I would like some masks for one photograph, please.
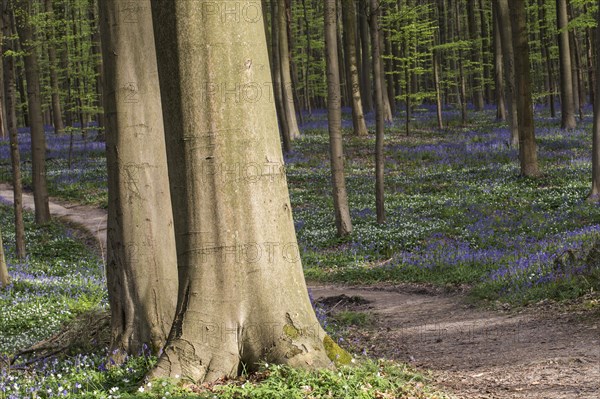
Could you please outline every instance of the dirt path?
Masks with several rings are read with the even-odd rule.
[[[451,294],[413,286],[347,287],[339,286],[311,285],[312,298],[328,303],[333,312],[343,309],[373,315],[373,322],[364,327],[349,329],[348,343],[352,348],[365,351],[369,356],[392,358],[431,370],[438,385],[454,393],[461,398],[600,399],[600,310],[582,311],[543,305],[517,312],[483,310],[470,305],[462,294]],[[52,214],[68,222],[82,227],[95,237],[103,251],[106,246],[106,211],[84,206],[54,203],[50,206]],[[0,201],[12,202],[12,192],[9,186],[0,185]],[[32,195],[24,195],[25,208],[33,209]],[[348,302],[344,296],[363,298]]]
[[[77,205],[66,203],[59,200],[53,199],[50,203],[50,211],[52,216],[69,224],[82,228],[88,233],[95,242],[94,243],[99,249],[103,257],[105,257],[106,247],[106,228],[107,214],[106,210],[84,205]],[[14,201],[12,187],[4,183],[0,183],[0,202],[12,204]],[[23,198],[23,207],[28,210],[35,211],[33,196],[29,193],[24,193]]]
[[[600,399],[600,311],[562,311],[556,306],[537,306],[533,309],[525,309],[518,312],[482,310],[469,304],[461,294],[449,294],[412,286],[359,287],[312,286],[311,292],[314,299],[332,298],[327,303],[341,303],[341,295],[362,297],[369,303],[345,305],[343,309],[373,313],[375,321],[369,327],[350,330],[348,339],[351,346],[357,350],[365,349],[370,356],[391,358],[432,370],[438,384],[463,398],[522,398],[549,399],[559,398]]]

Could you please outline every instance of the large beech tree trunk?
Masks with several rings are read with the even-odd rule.
[[[324,8],[324,21],[327,71],[328,103],[328,125],[330,145],[330,155],[334,209],[337,234],[342,237],[352,233],[352,226],[348,204],[344,172],[344,165],[343,142],[341,128],[341,98],[338,53],[337,33],[337,13],[336,0],[326,0]],[[356,81],[358,84],[358,73]]]
[[[329,366],[336,353],[345,355],[324,332],[319,325],[309,300],[294,230],[271,87],[263,85],[271,79],[260,1],[239,1],[236,8],[229,7],[228,2],[171,1],[153,0],[152,4],[162,100],[166,134],[178,256],[179,286],[177,312],[168,343],[151,376],[185,376],[194,381],[213,381],[221,377],[238,375],[242,369],[253,370],[260,360],[308,368]]]
[[[102,48],[105,82],[106,138],[109,198],[107,265],[106,270],[111,310],[111,344],[116,361],[121,361],[125,353],[138,353],[145,343],[156,353],[165,345],[175,312],[177,285],[176,252],[168,177],[164,130],[151,17],[150,0],[136,0],[134,10],[129,0],[102,0],[100,4],[100,21],[102,28]]]
[[[357,44],[356,9],[354,0],[343,2],[341,6],[342,10],[344,34],[344,48],[346,55],[346,64],[348,87],[351,92],[352,100],[352,113],[354,133],[359,136],[366,136],[368,132],[364,116],[363,109],[360,85],[360,78],[358,69],[357,50]]]
[[[5,108],[5,116],[9,137],[12,171],[14,207],[15,235],[15,246],[17,258],[21,260],[25,259],[26,255],[25,236],[23,216],[22,182],[21,175],[21,166],[17,125],[17,116],[16,109],[17,107],[16,96],[15,60],[13,56],[7,56],[2,57],[3,69]],[[2,26],[2,34],[4,37],[2,43],[2,52],[13,51],[16,47],[13,39],[9,39],[15,34],[14,19],[10,7],[5,6],[2,10],[2,14],[0,22]]]
[[[569,35],[567,27],[568,23],[567,4],[567,0],[556,0],[557,19],[559,51],[560,69],[561,112],[561,128],[566,129],[572,129],[576,127],[575,111],[574,96]]]
[[[381,224],[385,222],[384,191],[384,160],[384,106],[383,67],[381,57],[379,33],[379,17],[381,13],[379,0],[369,0],[371,45],[374,76],[375,98],[376,126],[375,165],[375,175],[376,179],[375,188],[377,222]]]
[[[595,81],[596,86],[595,91],[596,95],[594,105],[593,139],[592,148],[592,189],[587,201],[591,202],[598,202],[600,199],[600,101],[598,97],[600,93],[600,51],[596,51],[596,56]],[[596,30],[596,43],[600,43],[600,11],[597,15],[598,24]],[[598,1],[598,5],[600,6],[600,1]]]
[[[533,111],[530,66],[529,49],[525,6],[522,0],[510,0],[510,12],[513,35],[514,61],[516,94],[518,113],[519,139],[519,154],[521,170],[521,175],[529,177],[535,177],[539,175],[539,171],[537,159],[537,148],[534,131]]]
[[[35,209],[35,221],[39,224],[47,223],[50,219],[49,203],[46,176],[46,163],[45,159],[46,143],[43,121],[38,66],[35,42],[35,34],[33,24],[31,20],[33,11],[33,0],[17,0],[14,5],[20,10],[16,14],[19,37],[24,54],[25,73],[27,82],[27,93],[31,140],[32,164],[32,178]]]

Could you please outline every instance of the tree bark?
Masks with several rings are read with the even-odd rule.
[[[356,12],[354,0],[342,2],[342,12],[344,35],[344,47],[346,55],[346,67],[348,79],[348,86],[352,96],[352,113],[354,133],[359,136],[366,136],[368,133],[363,111],[359,72],[358,70],[356,34]]]
[[[383,68],[381,58],[379,32],[379,28],[380,4],[379,0],[370,0],[370,25],[371,45],[375,87],[376,136],[375,153],[375,174],[376,178],[375,189],[377,222],[381,224],[385,223],[384,188],[384,164],[385,160],[384,155],[384,106],[383,73]]]
[[[7,267],[4,250],[3,244],[1,226],[0,228],[0,288],[3,288],[7,286],[10,282],[10,278]]]
[[[27,93],[25,92],[25,88],[24,79],[25,73],[20,63],[15,64],[16,74],[16,86],[19,93],[19,97],[20,101],[19,106],[20,111],[17,115],[21,115],[23,123],[22,126],[30,126],[29,117],[29,111],[26,105]],[[20,52],[21,51],[20,44],[21,43],[17,43],[17,51]]]
[[[513,48],[513,44],[510,13],[509,12],[509,0],[494,0],[497,22],[500,29],[501,43],[504,61],[505,77],[506,98],[508,107],[509,127],[511,134],[510,145],[514,147],[519,146],[519,131],[517,98],[515,80],[515,53]]]
[[[33,9],[33,0],[18,0],[14,3],[20,10],[16,16],[17,20],[17,27],[22,48],[25,53],[24,57],[25,71],[27,83],[27,93],[31,140],[32,164],[32,177],[35,211],[35,220],[37,224],[46,224],[50,219],[49,203],[46,176],[46,169],[45,158],[46,144],[41,103],[38,63],[34,39],[36,35],[31,19]]]
[[[289,43],[288,34],[288,24],[286,0],[278,0],[278,13],[277,17],[279,32],[279,47],[281,74],[283,107],[286,117],[287,127],[289,131],[289,136],[292,141],[300,136],[300,131],[298,127],[294,102],[293,89],[293,85],[291,76]]]
[[[96,76],[95,83],[95,87],[97,96],[94,105],[98,108],[98,112],[96,113],[97,125],[95,142],[104,142],[106,138],[105,133],[105,118],[103,108],[103,94],[104,78],[102,65],[101,42],[100,32],[99,28],[95,1],[91,1],[89,7],[89,18],[92,24],[91,29],[92,33],[90,38],[92,42],[92,60]]]
[[[546,89],[548,92],[548,104],[550,108],[550,113],[551,117],[556,117],[554,87],[554,72],[553,63],[550,54],[550,47],[548,33],[545,4],[545,0],[538,0],[538,18],[540,22],[540,37],[542,57],[546,67],[545,80]]]
[[[394,71],[394,63],[392,58],[387,58],[384,63],[384,71],[389,73],[384,73],[386,90],[386,94],[388,101],[390,109],[390,122],[392,119],[393,115],[396,111],[396,105],[394,89],[395,87],[393,75],[390,73]],[[383,47],[385,54],[390,57],[393,56],[392,51],[392,45],[389,32],[384,30],[382,35]]]
[[[304,66],[304,91],[305,108],[310,115],[312,112],[312,104],[310,85],[310,70],[312,50],[312,43],[310,31],[310,23],[308,15],[307,0],[302,0],[303,18],[305,34],[305,39],[307,44],[306,49],[306,58]]]
[[[488,104],[492,102],[492,97],[491,84],[493,69],[493,57],[492,48],[493,34],[490,33],[491,26],[494,23],[488,19],[488,12],[491,17],[491,3],[487,0],[479,0],[481,34],[482,42],[480,46],[482,53],[484,88],[485,86],[484,93],[485,102]]]
[[[594,53],[595,55],[594,48],[595,48],[594,43],[597,43],[599,41],[594,41],[594,32],[593,28],[586,28],[586,41],[587,65],[589,88],[589,100],[590,104],[595,104],[595,99],[597,95],[596,90],[596,77],[594,65]],[[587,12],[588,8],[586,6],[583,11]]]
[[[360,11],[358,17],[359,23],[361,50],[361,93],[363,93],[364,103],[364,108],[365,112],[372,112],[374,108],[372,81],[372,64],[370,46],[369,22],[368,18],[369,12],[369,0],[359,0]]]
[[[480,14],[478,8],[479,1],[474,0],[468,0],[468,30],[470,35],[471,45],[471,58],[474,65],[473,66],[475,70],[472,71],[473,97],[474,106],[477,111],[483,111],[485,103],[483,94],[484,84],[482,57],[482,49],[480,40],[481,24]]]
[[[528,177],[535,177],[539,176],[539,171],[537,159],[537,147],[535,138],[534,127],[530,67],[528,36],[526,21],[526,14],[525,5],[522,0],[510,0],[510,10],[513,35],[513,39],[516,91],[519,134],[519,155],[522,175]]]
[[[352,231],[352,225],[350,217],[344,173],[344,163],[343,142],[341,128],[341,100],[339,68],[337,53],[338,44],[337,39],[337,0],[326,0],[324,10],[324,20],[326,55],[328,98],[328,124],[330,147],[330,155],[334,211],[337,231],[338,236],[343,237],[349,235]]]
[[[579,42],[577,36],[576,31],[573,31],[571,36],[573,41],[572,50],[573,55],[572,59],[574,60],[573,67],[575,93],[576,108],[579,114],[579,119],[583,121],[584,115],[585,95],[585,84],[582,70],[581,53]]]
[[[261,12],[252,1],[241,1],[238,8],[226,8],[225,2],[174,1],[152,0],[163,111],[170,121],[165,127],[178,256],[179,288],[177,311],[167,346],[150,376],[184,376],[196,382],[211,381],[227,376],[237,376],[244,368],[252,372],[259,360],[308,368],[329,366],[334,342],[321,330],[309,300],[295,235],[279,137],[271,87],[262,84],[271,78]]]
[[[105,80],[106,139],[109,194],[107,260],[106,271],[111,313],[111,346],[115,361],[122,361],[124,355],[138,353],[146,343],[155,354],[165,345],[175,313],[177,285],[176,252],[168,177],[163,121],[151,15],[150,0],[137,0],[134,4],[127,0],[102,0],[100,4],[100,21],[102,28],[102,49]]]
[[[598,95],[600,92],[600,51],[596,51],[595,85],[596,100],[594,104],[593,139],[592,140],[592,188],[588,198],[588,202],[596,202],[600,201],[600,102],[598,99]],[[596,28],[596,43],[600,43],[600,13],[597,13],[597,20],[598,24]],[[599,5],[600,7],[600,1],[598,1]]]
[[[493,20],[494,24],[493,31],[494,36],[493,40],[494,48],[494,72],[495,84],[496,106],[497,110],[496,115],[496,119],[500,121],[506,121],[506,115],[505,91],[504,80],[504,58],[502,48],[500,27],[498,23],[497,13],[495,10],[496,6],[494,4],[494,13]]]
[[[461,122],[462,126],[466,126],[468,118],[467,113],[466,81],[464,69],[464,56],[463,52],[459,47],[458,54],[458,76],[459,80],[458,85],[459,96],[461,107]],[[461,19],[463,14],[461,8],[460,4],[460,0],[455,0],[455,8],[456,34],[459,40],[463,40],[463,35],[462,30]]]
[[[557,19],[559,51],[560,69],[561,112],[561,129],[574,129],[576,126],[573,83],[570,52],[569,33],[567,27],[568,23],[567,4],[567,0],[556,0]]]
[[[25,236],[23,216],[22,182],[21,173],[21,165],[17,125],[17,107],[15,81],[15,58],[9,55],[2,57],[3,65],[4,92],[6,117],[5,117],[9,135],[13,186],[13,195],[15,230],[15,243],[16,255],[19,260],[25,259],[26,255]],[[4,37],[2,51],[4,53],[10,50],[14,51],[16,47],[13,39],[8,39],[14,36],[16,30],[11,8],[6,6],[2,10],[2,16],[0,22],[2,25],[2,33]]]
[[[432,53],[433,75],[434,84],[436,96],[436,107],[437,123],[438,129],[443,129],[444,127],[442,109],[442,102],[440,86],[439,69],[440,71],[438,51],[434,50]]]
[[[282,80],[281,70],[280,41],[281,39],[279,21],[278,17],[279,13],[279,0],[271,0],[271,19],[272,27],[271,31],[272,45],[271,57],[273,86],[276,109],[283,146],[283,150],[286,154],[292,151],[290,130],[288,125],[287,116],[284,104]]]
[[[51,92],[51,98],[53,123],[55,134],[60,134],[64,133],[64,126],[62,118],[62,109],[60,101],[58,79],[56,49],[54,43],[54,30],[51,25],[50,29],[47,30],[46,35],[48,41],[47,48],[48,57]],[[49,19],[52,25],[54,22],[54,17],[52,0],[45,0],[44,4],[46,13],[50,14]]]

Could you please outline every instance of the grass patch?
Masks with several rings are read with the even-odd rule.
[[[364,312],[348,311],[338,311],[332,318],[333,322],[341,327],[347,327],[351,326],[360,327],[366,327],[372,324],[372,315]]]

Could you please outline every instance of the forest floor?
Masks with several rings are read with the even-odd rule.
[[[346,328],[342,335],[350,349],[376,358],[383,357],[409,363],[416,367],[430,370],[437,385],[461,398],[529,398],[552,399],[559,398],[596,399],[600,390],[600,315],[597,300],[591,310],[580,301],[557,304],[546,302],[523,308],[512,309],[507,305],[499,304],[498,309],[484,309],[469,302],[465,294],[459,291],[449,292],[434,287],[413,284],[405,285],[351,286],[309,284],[312,297],[332,316],[341,312],[348,314],[366,313],[368,322]],[[51,213],[64,222],[82,228],[104,256],[106,245],[106,210],[54,201],[51,205]],[[12,202],[13,195],[10,186],[2,184],[0,188],[0,202]],[[24,208],[33,209],[32,195],[24,194]]]

